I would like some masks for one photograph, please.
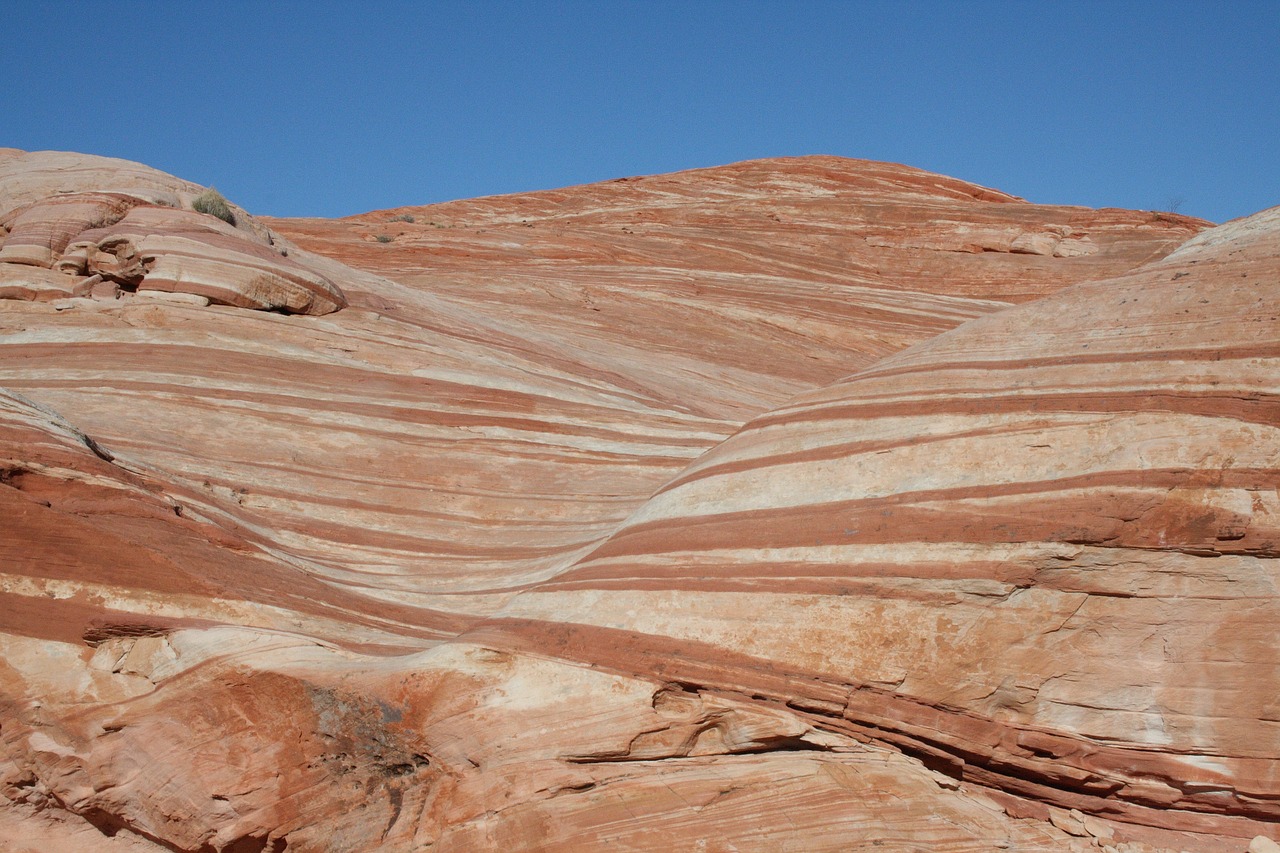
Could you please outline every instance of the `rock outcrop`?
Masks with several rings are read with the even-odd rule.
[[[966,325],[757,418],[668,483],[607,541],[559,576],[520,596],[480,631],[487,643],[596,661],[595,648],[628,646],[636,671],[658,666],[673,681],[782,701],[853,736],[887,741],[961,778],[1037,801],[1148,826],[1243,837],[1280,820],[1275,680],[1280,660],[1272,635],[1280,610],[1276,587],[1280,542],[1277,275],[1280,270],[1280,218],[1276,210],[1202,234],[1167,258],[1122,277],[1082,285]]]
[[[193,185],[105,214],[133,167],[74,186],[77,232],[52,212],[8,233],[33,293],[50,277],[128,289],[136,260],[145,272],[132,296],[0,302],[0,554],[0,793],[0,841],[29,826],[41,849],[83,849],[86,832],[119,849],[222,850],[1087,850],[1243,850],[1277,834],[1275,598],[1280,444],[1274,408],[1280,227],[1274,211],[1214,229],[1180,216],[1035,206],[992,190],[894,165],[805,157],[326,221],[222,222],[187,210]],[[202,309],[147,292],[230,302],[259,267],[318,300],[338,280],[350,307],[323,317]],[[22,205],[49,198],[9,172]]]
[[[274,236],[245,213],[231,214],[235,225],[192,210],[199,187],[131,164],[112,170],[117,161],[51,152],[25,153],[0,149],[0,298],[48,301],[53,299],[97,295],[118,299],[120,292],[141,290],[188,294],[221,305],[304,314],[326,314],[345,306],[345,297],[337,284],[285,255],[285,250],[274,248]],[[60,281],[24,268],[53,269],[68,276]]]

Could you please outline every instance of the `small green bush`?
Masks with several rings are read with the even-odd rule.
[[[192,207],[197,212],[214,216],[231,225],[235,225],[235,216],[230,208],[226,199],[215,189],[211,187],[193,200]]]
[[[398,222],[415,223],[415,216],[408,214],[401,214],[389,218],[388,222]]]
[[[375,239],[379,243],[391,243],[394,238],[388,235],[380,234],[381,235],[376,235]]]

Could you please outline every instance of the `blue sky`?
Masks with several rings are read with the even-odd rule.
[[[1168,209],[1221,221],[1280,204],[1280,2],[766,2],[274,2],[41,2],[9,0],[2,16],[7,37],[0,55],[0,146],[83,151],[137,160],[221,190],[253,213],[336,216],[401,205],[546,188],[772,156],[822,153],[901,162],[992,186],[1038,202]]]

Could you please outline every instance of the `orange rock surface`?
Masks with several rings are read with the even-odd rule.
[[[27,153],[0,148],[0,298],[42,300],[104,294],[98,285],[112,283],[109,295],[118,296],[120,290],[186,294],[170,302],[201,305],[211,303],[291,313],[326,314],[345,306],[345,297],[335,283],[287,257],[287,251],[274,249],[272,236],[242,211],[222,210],[224,220],[195,210],[203,201],[198,187],[133,163],[52,152]],[[50,268],[65,274],[63,288],[56,287],[57,276],[34,275],[27,267]]]
[[[234,226],[189,210],[201,188],[135,164],[76,155],[0,150],[0,754],[0,841],[20,849],[319,850],[1244,850],[1277,836],[1277,497],[1280,214],[1275,210],[1219,227],[1170,214],[1044,206],[909,167],[822,157],[772,160],[546,192],[386,211],[342,220],[258,220],[236,208]]]

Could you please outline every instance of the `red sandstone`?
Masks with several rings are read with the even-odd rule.
[[[257,220],[237,207],[234,226],[190,210],[199,187],[122,160],[0,150],[0,794],[0,842],[18,850],[853,850],[1264,850],[1280,824],[1277,715],[1278,399],[1280,219],[1275,210],[1220,227],[1174,215],[1033,205],[996,191],[901,166],[828,158],[778,160],[328,220]]]

